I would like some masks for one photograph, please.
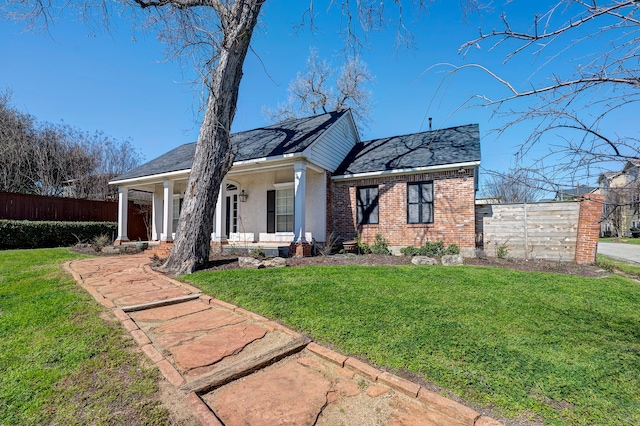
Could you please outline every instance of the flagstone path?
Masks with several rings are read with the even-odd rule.
[[[264,317],[203,294],[198,288],[167,277],[149,268],[149,255],[139,254],[75,260],[64,265],[78,283],[105,307],[110,308],[140,346],[144,354],[155,364],[170,383],[184,394],[184,401],[203,425],[221,426],[322,425],[384,425],[401,426],[424,425],[463,425],[492,426],[500,423],[471,409],[392,374],[378,370],[354,358],[347,357],[311,342],[308,338]]]

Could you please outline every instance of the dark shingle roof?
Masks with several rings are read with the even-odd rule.
[[[232,134],[232,143],[236,151],[235,162],[302,152],[318,138],[321,134],[347,112],[345,111],[328,113],[300,119],[295,119],[257,129]],[[116,181],[191,169],[196,145],[196,142],[182,145],[114,179]]]
[[[436,130],[420,133],[373,140],[357,144],[334,173],[334,176],[405,169],[409,169],[432,166],[480,161],[480,145],[479,128],[477,124],[468,125]]]

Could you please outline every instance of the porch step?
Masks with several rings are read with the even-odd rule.
[[[158,258],[165,259],[169,257],[171,250],[173,246],[173,242],[161,242],[161,243],[147,250],[146,252],[150,257],[157,256]]]

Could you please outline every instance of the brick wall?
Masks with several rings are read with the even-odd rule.
[[[372,243],[377,233],[383,234],[391,246],[420,246],[426,241],[442,241],[446,244],[454,243],[462,247],[475,248],[475,230],[474,183],[473,170],[467,170],[463,172],[455,171],[379,177],[375,178],[343,181],[334,181],[331,194],[332,202],[327,204],[333,207],[331,214],[333,226],[327,228],[335,230],[336,235],[348,240],[353,239],[359,232],[364,242]],[[407,182],[420,182],[423,181],[434,181],[434,224],[407,224]],[[378,185],[379,195],[379,224],[357,225],[356,187]]]
[[[590,264],[596,261],[597,246],[600,229],[600,223],[602,216],[602,207],[604,200],[604,195],[600,194],[587,194],[580,201],[580,212],[579,216],[576,248],[575,261],[579,264]]]

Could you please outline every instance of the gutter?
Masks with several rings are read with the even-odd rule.
[[[480,165],[480,161],[474,161],[470,162],[466,162],[432,166],[413,168],[379,171],[358,173],[352,174],[333,176],[331,179],[336,181],[378,177],[403,174],[411,174],[423,172],[439,171],[454,170],[464,168],[478,167]]]

